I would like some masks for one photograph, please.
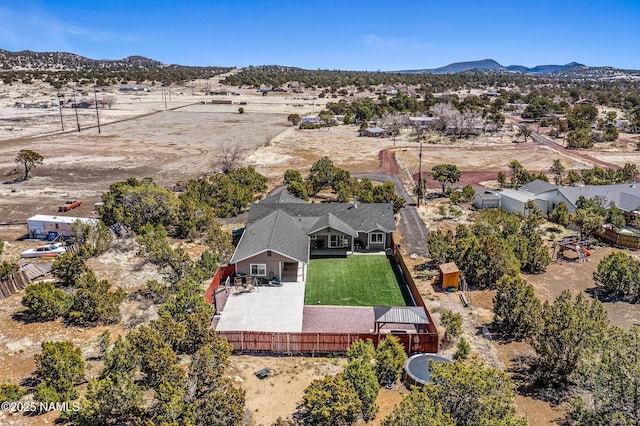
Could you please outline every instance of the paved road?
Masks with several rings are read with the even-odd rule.
[[[426,242],[428,235],[428,231],[425,224],[419,216],[414,200],[405,188],[398,176],[381,173],[369,173],[371,174],[353,175],[356,177],[367,177],[372,180],[380,182],[391,181],[394,183],[396,194],[404,198],[406,202],[405,207],[399,211],[399,219],[398,226],[402,239],[402,247],[406,253],[410,255],[414,254],[423,257],[428,257],[428,252]]]

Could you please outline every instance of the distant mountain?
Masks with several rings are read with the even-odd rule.
[[[162,68],[167,66],[160,62],[140,56],[131,56],[118,60],[96,60],[87,58],[76,54],[64,52],[35,52],[27,50],[16,52],[12,52],[0,49],[0,67],[3,69],[26,69],[49,70],[107,70],[111,71],[137,69],[148,70],[152,70]]]
[[[523,66],[515,65],[511,65],[506,67],[507,70],[513,71],[517,71],[527,73],[540,73],[544,74],[553,73],[575,67],[584,67],[585,65],[576,62],[572,62],[565,65],[539,65],[532,68],[528,68]]]
[[[434,69],[408,70],[400,71],[400,73],[423,74],[452,74],[476,70],[481,71],[507,71],[527,73],[547,74],[565,70],[569,68],[578,67],[584,67],[584,65],[574,62],[564,65],[541,65],[531,68],[519,65],[504,66],[492,59],[484,59],[484,60],[453,63],[443,67]]]

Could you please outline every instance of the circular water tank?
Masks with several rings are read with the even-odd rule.
[[[429,363],[431,362],[438,363],[452,363],[451,359],[439,355],[433,354],[422,353],[420,354],[416,354],[408,358],[404,366],[404,372],[403,376],[405,383],[413,385],[421,385],[430,382],[431,370]]]

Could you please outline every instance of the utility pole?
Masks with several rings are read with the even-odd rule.
[[[422,197],[422,190],[423,192],[422,183],[422,153],[423,149],[422,140],[420,143],[419,154],[419,158],[418,189],[418,195],[417,206],[419,209],[420,205],[420,201]]]
[[[73,106],[75,110],[75,114],[77,125],[77,129],[79,133],[81,131],[79,122],[78,113],[78,106],[76,100],[76,88],[74,84],[73,93]]]
[[[58,94],[59,104],[59,109],[61,125],[62,132],[64,132],[64,125],[62,111],[62,104],[63,94],[62,96],[59,92]]]
[[[94,95],[96,114],[97,118],[98,132],[100,135],[101,131],[99,115],[98,102],[97,97],[96,84],[94,84]]]

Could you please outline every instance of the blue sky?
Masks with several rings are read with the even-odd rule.
[[[369,1],[232,1],[228,0],[176,1],[97,0],[93,1],[31,0],[0,2],[0,48],[7,50],[66,51],[97,59],[118,59],[131,55],[142,55],[168,64],[238,66],[276,64],[309,68],[382,71],[441,67],[452,62],[492,58],[504,65],[564,64],[573,61],[592,66],[610,65],[621,68],[640,69],[640,1],[543,0],[537,1]]]

